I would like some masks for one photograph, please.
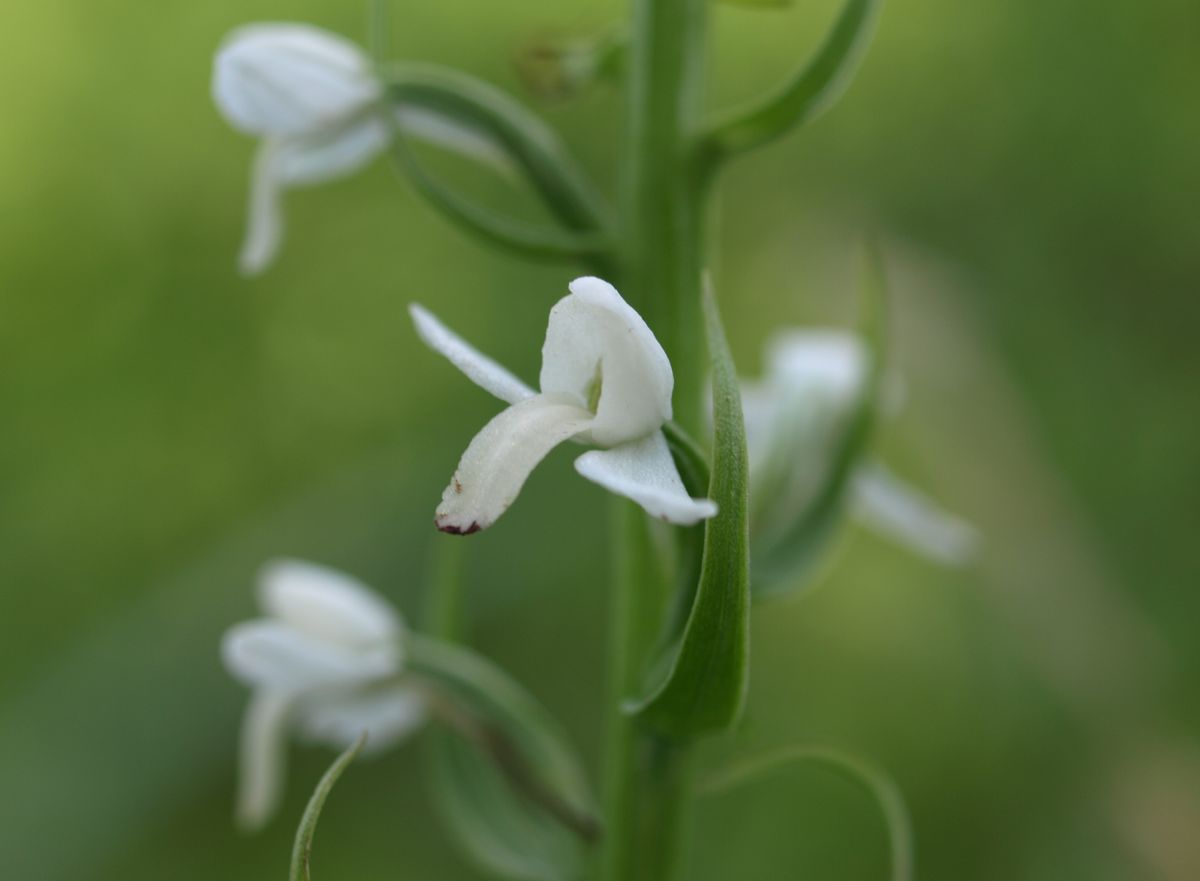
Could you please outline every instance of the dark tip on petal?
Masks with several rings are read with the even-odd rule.
[[[465,529],[455,524],[443,523],[439,518],[435,518],[435,525],[439,531],[447,534],[458,535],[470,535],[480,531],[483,527],[479,522],[473,522]]]

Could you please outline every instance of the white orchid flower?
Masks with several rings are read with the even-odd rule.
[[[802,516],[831,469],[836,446],[848,424],[868,377],[868,352],[862,341],[852,333],[830,329],[792,330],[777,332],[766,347],[766,374],[761,380],[742,383],[751,479],[750,493],[754,521],[761,528],[790,523]],[[851,486],[851,509],[860,521],[886,536],[934,560],[951,566],[965,563],[975,551],[978,536],[971,525],[940,507],[877,463],[866,463],[854,475]]]
[[[404,623],[392,607],[362,584],[336,571],[300,561],[280,560],[265,567],[259,583],[259,601],[267,617],[237,624],[224,635],[221,654],[228,672],[253,689],[242,728],[237,816],[241,826],[257,829],[273,815],[283,790],[288,734],[343,750],[367,732],[366,752],[382,752],[417,728],[426,719],[426,701],[419,689],[402,679]]]
[[[570,283],[570,293],[551,309],[543,348],[539,392],[534,391],[501,366],[469,345],[416,303],[409,308],[421,340],[448,359],[479,386],[511,405],[483,427],[467,448],[437,510],[435,522],[442,531],[466,535],[489,527],[513,502],[533,468],[558,444],[573,439],[600,447],[576,458],[575,469],[584,477],[636,502],[652,515],[675,524],[692,524],[715,515],[718,507],[711,500],[688,497],[661,429],[671,417],[672,370],[667,356],[648,326],[609,283],[587,276]]]
[[[282,194],[288,188],[321,183],[352,174],[363,167],[390,145],[393,121],[413,137],[504,168],[507,163],[495,143],[477,131],[420,108],[387,109],[383,101],[383,88],[366,53],[356,44],[330,32],[298,22],[245,25],[229,34],[215,55],[212,88],[217,107],[236,130],[262,139],[252,172],[248,227],[240,258],[241,270],[248,275],[264,271],[277,253],[283,235]]]

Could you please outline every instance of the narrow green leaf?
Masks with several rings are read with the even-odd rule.
[[[311,855],[316,826],[326,800],[342,773],[357,756],[365,744],[367,736],[365,731],[357,741],[337,758],[321,778],[308,803],[303,815],[295,837],[288,881],[311,881]]]
[[[853,478],[869,447],[875,424],[886,359],[886,278],[881,256],[877,248],[872,245],[866,249],[861,290],[860,334],[866,345],[869,365],[863,388],[823,480],[810,505],[795,521],[752,546],[753,597],[757,600],[779,595],[801,586],[823,557],[843,519]]]
[[[506,154],[531,183],[553,215],[569,230],[599,233],[607,230],[609,209],[571,155],[556,132],[522,104],[488,83],[458,71],[431,65],[395,64],[386,67],[383,73],[389,99],[400,105],[420,108],[431,111],[486,135]]]
[[[467,852],[484,869],[507,878],[535,881],[567,881],[582,874],[584,846],[598,835],[594,799],[579,760],[554,719],[525,690],[493,664],[465,647],[414,635],[409,638],[408,670],[430,682],[434,714],[451,729],[433,733],[429,767],[439,810]]]
[[[749,576],[747,482],[748,478],[745,436],[738,380],[711,288],[706,283],[703,297],[708,345],[712,369],[714,427],[714,455],[708,494],[719,506],[719,515],[706,521],[700,574],[692,607],[663,683],[635,709],[645,720],[669,736],[682,740],[732,727],[741,713],[747,682],[749,639],[748,622]]]
[[[845,89],[868,43],[873,24],[882,0],[846,0],[838,18],[822,45],[808,63],[774,93],[756,104],[733,112],[713,124],[701,142],[701,158],[712,166],[732,155],[761,145],[812,119],[836,100]]]
[[[887,773],[873,764],[837,750],[821,747],[795,746],[739,763],[708,780],[701,788],[702,794],[715,794],[750,784],[799,764],[814,763],[825,766],[859,786],[876,802],[885,823],[889,847],[891,881],[910,881],[913,877],[913,839],[908,811],[898,786]]]
[[[406,138],[398,125],[394,125],[392,151],[398,167],[426,199],[449,218],[489,242],[525,256],[541,259],[587,260],[600,258],[606,251],[606,241],[596,233],[565,230],[528,223],[495,212],[456,192],[425,171],[407,144]]]

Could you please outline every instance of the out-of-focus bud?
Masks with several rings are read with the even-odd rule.
[[[597,37],[572,40],[542,39],[531,42],[513,59],[517,74],[528,91],[539,98],[549,101],[565,101],[574,98],[596,82],[617,79],[624,71],[628,41],[623,32],[612,31]]]

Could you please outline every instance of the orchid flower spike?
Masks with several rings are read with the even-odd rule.
[[[252,177],[248,227],[239,262],[244,274],[258,274],[271,263],[281,243],[283,228],[281,201],[284,189],[329,181],[355,173],[389,146],[395,123],[410,136],[503,168],[507,164],[497,145],[483,134],[443,116],[414,106],[388,110],[382,85],[367,54],[353,42],[322,29],[298,23],[244,25],[228,35],[215,55],[211,92],[219,110],[234,129],[261,139]]]
[[[790,524],[805,514],[833,465],[836,450],[867,382],[869,353],[861,339],[851,333],[832,329],[789,330],[776,333],[766,348],[766,376],[760,380],[742,382],[742,397],[746,424],[751,483],[752,528],[766,529],[768,524]],[[851,481],[851,509],[858,519],[878,532],[935,561],[949,565],[961,565],[971,558],[979,539],[974,528],[892,474],[881,463],[862,464]],[[895,402],[898,396],[885,394],[885,405]]]
[[[609,283],[587,276],[572,281],[569,294],[552,307],[541,356],[540,394],[458,337],[418,304],[409,307],[419,335],[429,347],[446,357],[471,380],[510,405],[479,432],[467,448],[437,510],[435,521],[441,531],[466,535],[489,527],[513,502],[533,468],[557,445],[571,439],[601,447],[577,457],[574,468],[584,477],[636,502],[654,517],[685,526],[716,515],[717,507],[711,500],[688,497],[661,429],[671,416],[672,370],[667,356],[647,325]]]
[[[240,825],[251,830],[261,827],[275,812],[282,792],[288,733],[344,751],[365,731],[367,735],[365,751],[379,753],[414,731],[426,718],[426,702],[421,691],[404,677],[404,623],[384,600],[350,577],[318,565],[283,559],[269,564],[260,575],[259,601],[267,617],[237,624],[225,634],[220,652],[228,672],[253,689],[242,728],[237,816]]]

